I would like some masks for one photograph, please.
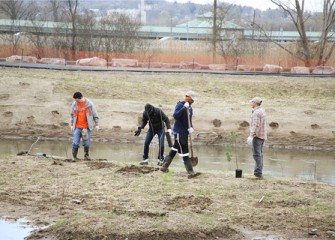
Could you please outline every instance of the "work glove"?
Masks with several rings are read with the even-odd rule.
[[[189,102],[185,102],[184,105],[185,108],[189,108],[190,105]]]
[[[96,131],[99,131],[100,129],[99,125],[96,125],[95,127]]]
[[[172,129],[167,129],[167,130],[171,136],[173,134]]]
[[[194,132],[194,130],[191,126],[188,130],[188,131],[190,134]]]
[[[72,125],[70,125],[70,128],[73,133],[74,130],[74,126]]]
[[[252,145],[253,139],[252,135],[251,137],[250,135],[247,139],[247,143],[248,145]]]
[[[83,128],[81,132],[82,134],[82,139],[84,140],[88,140],[88,132],[87,128]]]
[[[136,130],[134,136],[139,136],[141,132],[141,127],[138,127],[138,128],[137,132]]]

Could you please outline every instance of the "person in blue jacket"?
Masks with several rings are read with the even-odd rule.
[[[185,99],[178,102],[175,108],[173,116],[175,121],[174,123],[173,132],[175,139],[174,143],[169,153],[165,158],[162,166],[160,170],[163,172],[169,172],[168,168],[178,151],[178,153],[183,159],[186,170],[188,174],[188,178],[192,178],[201,174],[194,172],[191,160],[189,157],[188,138],[190,133],[194,131],[192,122],[193,110],[191,105],[194,103],[196,95],[194,91],[188,91],[185,95]]]

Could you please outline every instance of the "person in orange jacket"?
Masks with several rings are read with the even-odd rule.
[[[72,152],[72,162],[78,160],[77,156],[80,145],[80,141],[82,138],[84,149],[84,160],[90,160],[89,151],[91,135],[91,132],[94,128],[99,131],[99,119],[97,111],[93,103],[90,99],[84,97],[81,92],[75,92],[73,96],[74,102],[72,103],[70,115],[71,117],[70,123],[70,127],[73,133]]]

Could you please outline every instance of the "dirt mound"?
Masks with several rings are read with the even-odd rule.
[[[115,172],[122,173],[136,173],[147,174],[156,171],[160,170],[159,169],[158,167],[142,166],[130,165],[132,166],[127,166],[119,169]]]
[[[276,122],[272,122],[268,125],[273,129],[275,129],[279,128],[279,124]]]
[[[190,196],[179,196],[175,197],[172,199],[167,201],[167,204],[168,208],[176,209],[180,208],[184,209],[185,208],[198,209],[203,210],[213,203],[214,202],[210,199],[206,197],[196,197],[192,195]]]
[[[97,160],[93,160],[86,162],[86,165],[92,169],[96,169],[109,168],[114,168],[118,167],[118,165],[114,163],[110,162],[104,162],[108,160],[106,159],[99,159]]]

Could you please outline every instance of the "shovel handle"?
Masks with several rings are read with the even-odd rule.
[[[165,133],[168,144],[168,145],[171,149],[172,145],[173,147],[172,143],[171,136],[169,132],[168,131]]]
[[[192,138],[190,131],[189,133],[190,146],[191,152],[191,158],[193,157],[193,153]],[[191,128],[190,117],[190,112],[188,107],[187,110],[188,124],[188,128]]]

